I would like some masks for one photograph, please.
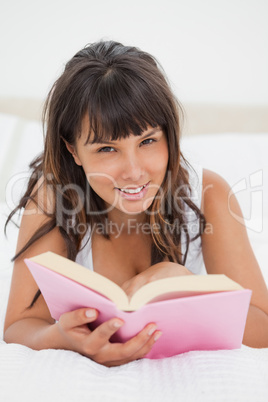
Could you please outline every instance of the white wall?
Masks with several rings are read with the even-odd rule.
[[[0,75],[0,96],[11,96],[44,98],[53,82],[62,70],[64,63],[86,44],[101,39],[114,39],[124,43],[138,46],[156,56],[165,69],[181,101],[203,102],[268,104],[268,0],[262,0],[90,0],[0,0],[0,46],[1,52]]]

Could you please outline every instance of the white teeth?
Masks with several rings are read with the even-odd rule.
[[[134,194],[135,194],[140,192],[145,186],[145,185],[142,186],[136,189],[121,189],[119,190],[125,193]]]

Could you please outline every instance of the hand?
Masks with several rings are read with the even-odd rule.
[[[187,275],[193,275],[187,268],[182,265],[176,263],[168,262],[160,262],[150,267],[144,271],[123,283],[121,287],[126,293],[130,299],[138,289],[147,283],[160,279],[169,277]]]
[[[83,308],[72,312],[64,313],[56,324],[60,338],[61,345],[64,345],[64,349],[76,351],[90,358],[96,362],[108,366],[117,366],[144,357],[151,349],[155,342],[161,336],[161,331],[157,331],[156,325],[153,323],[148,324],[142,331],[125,343],[110,343],[109,339],[124,323],[120,318],[113,318],[105,322],[92,331],[88,328],[88,324],[96,320],[98,312],[94,309],[87,309]]]

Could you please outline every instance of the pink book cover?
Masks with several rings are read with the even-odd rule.
[[[145,325],[151,322],[155,322],[158,329],[162,331],[162,335],[145,358],[156,359],[173,356],[182,353],[195,350],[208,350],[235,349],[241,347],[244,331],[252,291],[247,289],[213,293],[165,300],[149,303],[136,311],[126,312],[118,309],[114,303],[104,296],[74,281],[27,259],[25,261],[35,280],[48,306],[52,317],[57,321],[63,313],[84,307],[96,308],[99,312],[98,318],[91,327],[93,329],[101,323],[113,317],[118,317],[124,320],[124,324],[111,339],[112,342],[125,342],[143,329]]]

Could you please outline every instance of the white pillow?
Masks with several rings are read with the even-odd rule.
[[[25,176],[28,176],[28,167],[33,158],[41,152],[43,147],[43,140],[41,123],[25,120],[16,116],[4,114],[0,114],[0,133],[1,137],[0,158],[0,202],[5,202],[7,195],[10,204],[11,189],[11,185],[13,190],[13,194],[17,200],[22,190]],[[13,205],[15,205],[16,200],[13,200]]]
[[[33,159],[37,155],[43,150],[43,139],[41,123],[25,120],[16,116],[5,114],[0,114],[0,136],[1,140],[0,155],[0,270],[2,271],[13,265],[9,262],[15,251],[18,232],[17,228],[11,223],[8,226],[8,238],[5,237],[3,231],[6,218],[11,211],[16,205],[23,192],[26,183],[29,176],[29,164]]]

